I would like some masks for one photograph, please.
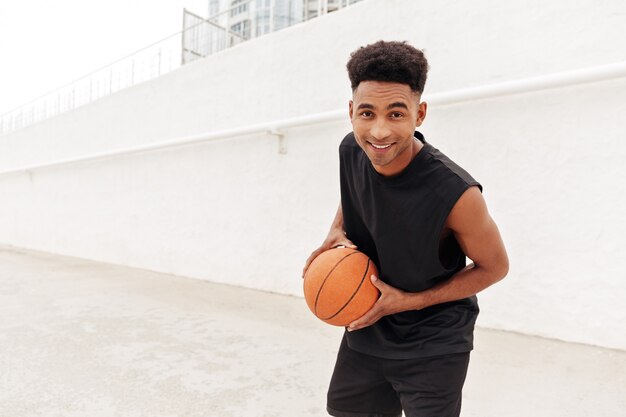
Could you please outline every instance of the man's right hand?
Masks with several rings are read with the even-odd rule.
[[[308,268],[312,262],[318,255],[327,250],[341,246],[356,249],[356,245],[346,237],[343,230],[333,228],[329,233],[327,237],[323,243],[319,248],[312,252],[307,260],[303,269],[302,277],[303,279]]]

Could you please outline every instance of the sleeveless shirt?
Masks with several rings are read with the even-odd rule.
[[[341,200],[346,236],[377,265],[381,281],[399,289],[410,292],[424,291],[447,279],[466,266],[466,257],[452,233],[442,242],[441,237],[449,213],[462,194],[471,186],[482,188],[468,173],[427,142],[421,133],[415,131],[415,138],[423,143],[423,147],[405,169],[394,177],[385,177],[376,172],[368,157],[356,142],[352,131],[344,138],[339,148]],[[390,359],[407,359],[466,352],[473,349],[473,329],[479,311],[476,296],[436,305],[420,310],[407,311],[383,317],[372,326],[345,334],[349,347],[362,353]]]

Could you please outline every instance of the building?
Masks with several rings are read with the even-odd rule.
[[[264,35],[348,6],[362,0],[209,0],[207,12],[209,17],[205,18],[184,9],[182,64],[195,60],[235,45],[245,40]]]

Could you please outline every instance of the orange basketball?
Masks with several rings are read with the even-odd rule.
[[[346,248],[335,248],[323,252],[314,259],[307,270],[304,279],[304,293],[307,304],[313,313],[322,320],[330,324],[338,326],[345,326],[360,317],[372,307],[379,297],[379,291],[372,283],[370,279],[371,275],[378,276],[378,272],[373,262],[364,254],[354,249]]]

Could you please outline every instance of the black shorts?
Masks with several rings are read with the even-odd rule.
[[[385,359],[360,353],[348,348],[345,336],[340,347],[327,398],[327,410],[330,415],[338,417],[399,417],[404,409],[405,417],[456,417],[460,415],[462,390],[466,375],[469,361],[470,352],[415,359]]]

